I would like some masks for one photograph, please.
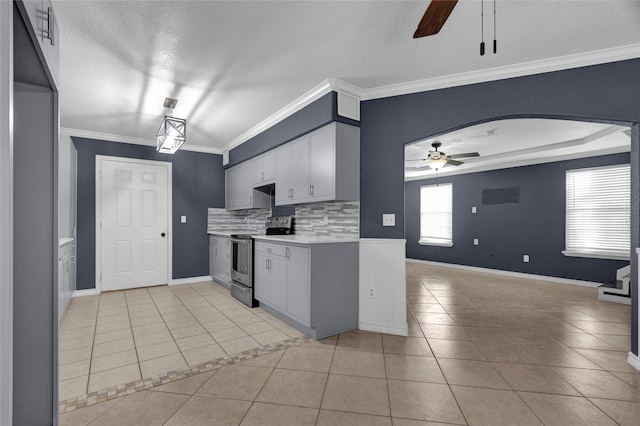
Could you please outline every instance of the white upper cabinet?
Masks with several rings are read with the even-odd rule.
[[[276,205],[296,204],[312,202],[340,200],[341,201],[354,201],[359,199],[359,128],[335,122],[289,143],[276,150]]]
[[[252,163],[246,162],[225,170],[225,204],[227,210],[237,210],[261,208],[270,208],[270,196],[262,192],[253,189],[253,184]]]
[[[270,151],[252,160],[251,159],[253,174],[253,186],[258,187],[270,184],[275,181],[275,151]]]
[[[41,50],[43,54],[46,65],[58,89],[60,88],[59,73],[59,28],[56,21],[52,5],[50,0],[23,0],[22,2],[29,18],[32,27]]]

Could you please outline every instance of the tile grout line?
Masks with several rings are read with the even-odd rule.
[[[336,339],[335,345],[333,346],[333,350],[331,358],[331,362],[329,364],[329,368],[327,372],[327,378],[324,385],[322,394],[320,400],[320,404],[318,408],[318,413],[315,422],[315,426],[318,423],[323,404],[324,399],[330,376],[334,361],[339,339],[340,339],[340,334]]]
[[[440,371],[444,379],[448,389],[453,398],[460,413],[466,424],[470,424],[466,416],[463,411],[458,399],[452,389],[449,381],[443,371],[437,356],[436,356],[426,338],[425,336],[425,340],[426,340],[437,364]],[[433,295],[427,287],[427,291],[433,296]],[[438,304],[442,307],[442,305],[438,300]]]
[[[138,369],[141,379],[143,377],[141,369],[141,363],[138,351],[138,346],[137,346],[135,337],[133,329],[133,325],[131,321],[127,292],[126,291],[124,292],[125,304],[127,308],[127,315],[129,319],[129,324],[130,326],[132,339],[134,343],[134,348],[136,355],[136,359],[138,367]],[[147,289],[145,287],[145,290],[147,294],[149,293]]]
[[[173,382],[202,373],[218,369],[225,366],[233,365],[242,361],[256,358],[303,344],[310,341],[309,337],[303,336],[252,349],[236,354],[231,357],[220,358],[195,365],[194,367],[171,371],[160,375],[146,378],[122,385],[113,386],[87,395],[75,397],[59,403],[59,413],[61,414],[109,400],[117,398],[165,384]]]

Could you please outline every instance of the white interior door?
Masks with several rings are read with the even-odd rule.
[[[99,261],[101,287],[102,291],[125,289],[164,284],[168,284],[169,238],[169,221],[168,188],[170,164],[124,161],[101,159],[99,163],[98,176],[100,180],[100,210],[98,218]]]

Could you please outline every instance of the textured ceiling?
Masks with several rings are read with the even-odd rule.
[[[171,1],[53,1],[61,31],[61,127],[152,140],[164,111],[162,104],[165,97],[179,98],[174,115],[188,120],[188,145],[222,149],[233,140],[293,101],[326,79],[337,78],[363,88],[369,88],[501,67],[640,43],[640,1],[497,1],[498,54],[479,55],[480,29],[480,1],[460,1],[439,35],[413,40],[412,35],[429,1]],[[485,40],[490,47],[492,39],[492,2],[485,1]]]

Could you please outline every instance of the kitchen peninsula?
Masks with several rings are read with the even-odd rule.
[[[357,238],[340,238],[300,235],[260,235],[255,237],[255,248],[254,270],[255,278],[255,296],[260,302],[261,307],[314,339],[322,338],[358,328],[359,243]]]

